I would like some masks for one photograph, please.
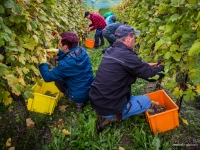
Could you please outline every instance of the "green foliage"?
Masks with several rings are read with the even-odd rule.
[[[199,4],[197,0],[184,1],[182,0],[157,0],[153,1],[145,0],[126,0],[122,4],[112,8],[111,10],[116,14],[119,21],[123,22],[125,21],[136,29],[141,31],[140,37],[135,41],[140,44],[140,56],[148,62],[157,62],[160,58],[164,59],[165,75],[165,79],[162,84],[167,87],[174,93],[176,93],[176,95],[180,95],[184,94],[184,98],[192,100],[197,93],[196,91],[199,84],[200,77],[198,77],[193,75],[200,71],[200,68],[198,64],[200,48],[200,30],[199,26],[200,10]],[[183,90],[187,90],[182,87],[184,83],[191,90],[180,93]],[[180,73],[184,73],[185,76],[178,78]],[[185,83],[184,79],[189,72],[187,81]],[[173,82],[176,78],[177,85]]]
[[[43,145],[43,149],[50,150],[63,149],[67,149],[71,150],[76,149],[87,149],[96,150],[113,149],[117,150],[119,146],[121,146],[128,150],[135,149],[140,149],[144,148],[153,150],[157,147],[162,147],[166,148],[166,149],[170,147],[168,143],[160,139],[159,135],[154,135],[150,133],[150,129],[148,123],[147,124],[144,115],[140,116],[134,116],[120,123],[114,123],[107,126],[102,132],[98,134],[95,128],[97,116],[94,110],[92,110],[90,104],[86,105],[83,112],[74,112],[74,104],[63,99],[58,103],[66,103],[70,106],[66,108],[67,112],[61,113],[56,109],[52,117],[53,121],[58,120],[58,118],[62,118],[65,120],[64,127],[70,131],[70,135],[63,135],[59,129],[59,128],[55,130],[55,128],[53,125],[51,126],[52,140],[50,144]],[[121,144],[121,140],[123,136],[127,136],[128,140],[123,144]]]
[[[98,50],[97,52],[94,52],[94,49],[92,53],[92,51],[88,52],[90,53],[90,58],[92,65],[92,67],[94,75],[96,75],[96,73],[99,67],[102,57],[102,52]]]
[[[83,17],[82,11],[83,13],[85,11],[84,4],[81,0],[37,0],[33,1],[27,0],[28,1],[20,0],[2,0],[0,3],[0,46],[4,48],[5,52],[0,55],[0,77],[1,81],[0,86],[1,92],[4,94],[0,94],[0,101],[6,103],[11,102],[13,98],[11,92],[18,96],[22,93],[23,97],[26,98],[32,97],[30,85],[31,85],[40,78],[40,74],[37,68],[39,61],[40,56],[43,55],[43,49],[49,47],[57,47],[57,43],[59,35],[58,33],[61,33],[65,31],[72,31],[78,34],[81,42],[83,40],[87,23]]]
[[[52,141],[50,145],[43,145],[42,148],[44,150],[60,150],[65,149],[66,145],[66,135],[64,134],[59,130],[53,130],[52,128],[52,137],[53,137]]]

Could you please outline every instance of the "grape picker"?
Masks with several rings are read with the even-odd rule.
[[[80,110],[89,99],[89,91],[94,78],[90,61],[90,59],[84,48],[80,46],[78,46],[78,37],[75,33],[71,32],[65,32],[60,35],[60,49],[49,49],[45,51],[48,53],[53,53],[51,52],[57,53],[57,58],[58,64],[53,70],[49,70],[48,67],[46,56],[46,55],[43,56],[41,60],[41,64],[39,65],[39,69],[42,76],[45,82],[49,82],[54,81],[59,90],[67,96],[74,102],[75,102],[77,106],[77,110]]]
[[[141,78],[147,80],[155,75],[164,69],[163,65],[157,66],[157,63],[147,63],[143,62],[137,57],[136,53],[132,51],[135,43],[135,37],[139,32],[131,27],[126,25],[122,25],[117,28],[115,34],[117,39],[111,47],[107,49],[103,57],[94,81],[91,86],[90,92],[89,94],[92,108],[95,110],[99,117],[96,125],[98,132],[102,131],[105,127],[107,125],[112,122],[124,120],[128,118],[133,115],[139,114],[147,110],[150,106],[150,100],[147,96],[143,95],[137,96],[131,96],[131,84],[135,83],[137,78]]]

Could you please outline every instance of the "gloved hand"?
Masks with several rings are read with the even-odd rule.
[[[46,50],[44,50],[44,54],[42,55],[40,55],[40,60],[39,58],[40,64],[48,62],[47,61],[47,59],[46,54],[47,56]]]
[[[153,68],[154,68],[158,67],[158,63],[147,63]]]
[[[51,49],[46,49],[46,52],[49,53],[54,53],[55,54],[56,52],[57,54],[59,49],[53,48],[49,48]]]
[[[59,49],[51,48],[50,49],[46,49],[46,52],[48,57],[52,57],[54,55],[58,53]]]

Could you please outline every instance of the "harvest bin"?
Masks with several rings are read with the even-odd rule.
[[[145,113],[146,117],[146,118],[150,126],[151,130],[154,134],[157,132],[159,133],[167,131],[172,129],[178,126],[179,126],[178,111],[178,107],[166,93],[164,90],[160,90],[155,92],[154,92],[147,94],[146,94],[150,99],[151,100],[158,102],[159,102],[159,106],[164,106],[166,107],[166,111],[153,115],[150,116],[147,110]]]
[[[54,82],[46,82],[42,81],[42,85],[41,86],[37,84],[33,86],[34,94],[33,92],[34,98],[34,99],[29,98],[28,100],[27,109],[31,111],[37,112],[50,115],[53,113],[55,106],[56,106],[59,99],[61,97],[61,93],[55,85]],[[45,95],[45,94],[47,91],[56,95],[51,96]]]
[[[87,38],[86,37],[85,46],[85,47],[92,48],[94,47],[94,40]]]

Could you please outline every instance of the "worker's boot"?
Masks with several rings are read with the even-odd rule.
[[[80,111],[84,106],[84,104],[82,103],[76,103],[76,111]]]
[[[107,125],[113,122],[116,122],[118,120],[115,118],[104,118],[100,116],[99,116],[96,124],[96,128],[98,133],[102,131],[103,131],[103,130],[106,126]]]

